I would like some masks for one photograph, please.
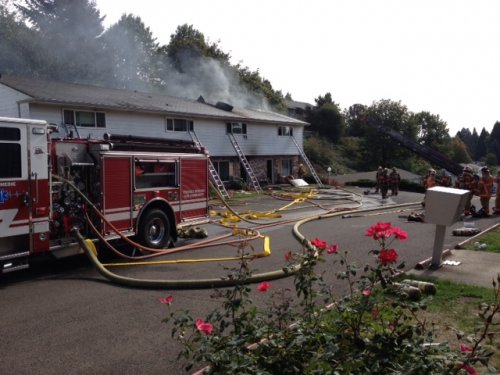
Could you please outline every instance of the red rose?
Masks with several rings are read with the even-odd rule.
[[[324,250],[327,246],[327,243],[321,239],[315,238],[315,239],[311,241],[311,244],[320,250]]]
[[[397,252],[393,249],[384,249],[382,250],[381,250],[378,256],[378,258],[381,264],[387,264],[394,263],[398,258],[399,257]]]
[[[258,290],[262,292],[264,292],[268,290],[270,288],[271,284],[271,283],[264,281],[265,282],[261,282],[257,287]]]

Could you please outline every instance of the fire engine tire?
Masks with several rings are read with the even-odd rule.
[[[139,240],[144,246],[156,249],[164,248],[169,244],[171,235],[170,232],[170,222],[166,213],[159,209],[150,209],[145,214],[143,218],[141,219],[139,229]]]

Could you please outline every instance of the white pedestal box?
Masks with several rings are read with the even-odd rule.
[[[459,189],[438,186],[431,188],[426,191],[425,204],[425,222],[428,223],[436,224],[436,228],[433,254],[431,264],[431,268],[439,268],[441,265],[444,240],[446,227],[458,221],[464,209],[468,196],[471,193],[467,190]]]
[[[463,212],[469,192],[468,190],[437,186],[430,188],[426,191],[425,204],[425,222],[440,225],[449,226],[459,220],[460,216]]]

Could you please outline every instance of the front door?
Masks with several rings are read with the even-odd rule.
[[[270,183],[274,183],[274,173],[273,160],[267,160],[266,163],[266,172],[267,178]]]

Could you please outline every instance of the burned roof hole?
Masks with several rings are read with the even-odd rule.
[[[233,106],[227,103],[225,103],[220,101],[216,103],[215,107],[222,110],[226,111],[231,112],[233,108]]]

